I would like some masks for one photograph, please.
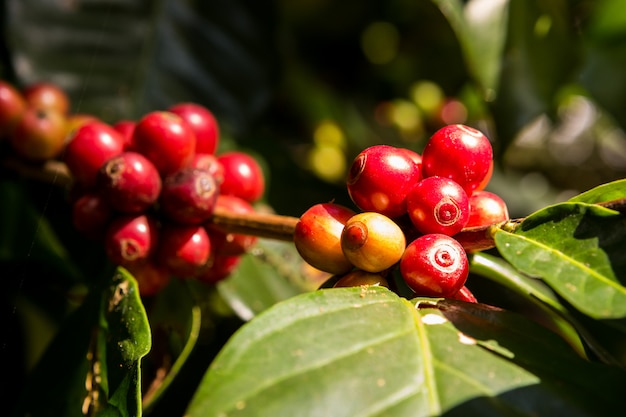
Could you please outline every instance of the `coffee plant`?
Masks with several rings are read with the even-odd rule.
[[[0,62],[0,252],[1,297],[0,394],[3,415],[19,417],[140,416],[623,416],[626,384],[626,75],[626,6],[620,0],[471,0],[256,2],[82,1],[4,0]]]

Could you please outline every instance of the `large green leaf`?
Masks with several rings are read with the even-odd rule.
[[[191,417],[208,416],[372,416],[376,415],[409,416],[460,415],[464,416],[611,415],[621,407],[614,396],[624,385],[623,375],[614,370],[584,362],[553,334],[519,316],[486,306],[432,299],[416,300],[415,305],[383,288],[350,288],[322,290],[298,296],[276,305],[242,327],[227,344],[211,366],[188,408],[187,415]]]
[[[102,292],[95,291],[67,320],[30,376],[27,385],[15,411],[15,416],[45,417],[50,416],[82,417],[86,416],[115,416],[128,417],[141,416],[141,382],[140,361],[151,348],[151,334],[144,308],[140,299],[136,281],[123,270],[119,270],[110,282],[101,288]]]
[[[591,189],[574,197],[569,200],[571,202],[580,202],[594,204],[608,202],[626,198],[626,180],[623,179],[600,185]]]
[[[626,318],[626,251],[626,218],[617,212],[591,204],[569,202],[547,207],[526,218],[514,232],[499,230],[495,233],[495,243],[501,254],[513,265],[524,273],[543,279],[559,294],[582,312],[594,318]]]

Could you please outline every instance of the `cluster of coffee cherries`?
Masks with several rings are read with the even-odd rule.
[[[468,259],[465,247],[457,238],[461,231],[503,222],[509,218],[507,205],[497,194],[484,190],[493,173],[493,151],[489,140],[483,133],[469,126],[454,124],[445,126],[432,135],[421,154],[405,148],[383,145],[370,146],[355,157],[348,174],[347,189],[349,196],[361,212],[332,202],[313,205],[300,218],[296,226],[295,245],[303,259],[315,267],[333,275],[334,286],[381,285],[389,287],[388,273],[398,269],[403,280],[416,295],[460,299],[466,301],[477,301],[465,284],[469,273]]]
[[[231,151],[218,154],[219,126],[212,112],[205,107],[195,103],[178,103],[164,110],[152,111],[137,120],[121,120],[114,124],[109,124],[91,115],[68,114],[69,100],[63,91],[53,84],[41,83],[19,91],[9,84],[0,85],[0,124],[17,154],[30,161],[43,161],[54,158],[65,162],[73,179],[70,195],[73,225],[85,237],[102,242],[109,260],[129,270],[136,277],[142,295],[151,295],[161,290],[172,277],[197,279],[211,284],[227,277],[238,264],[242,256],[256,241],[256,237],[231,233],[210,222],[216,209],[242,214],[255,212],[253,204],[262,197],[265,187],[264,174],[257,160],[245,152]],[[48,97],[48,107],[32,103],[33,91],[45,92]],[[52,120],[58,120],[63,129],[49,129]],[[44,126],[37,130],[32,126]]]

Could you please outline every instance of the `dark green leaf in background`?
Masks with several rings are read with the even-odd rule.
[[[298,296],[274,306],[240,329],[227,344],[208,371],[189,407],[187,415],[192,417],[207,416],[372,416],[376,415],[403,416],[539,416],[605,416],[619,409],[616,393],[624,388],[624,377],[620,372],[585,362],[553,334],[522,317],[486,306],[428,299],[416,300],[414,305],[383,288],[324,289]]]
[[[617,212],[594,205],[579,203],[564,203],[545,208],[526,218],[518,228],[512,233],[499,229],[494,236],[498,250],[511,264],[524,273],[544,279],[554,290],[583,313],[597,319],[618,318],[626,318],[626,219]]]

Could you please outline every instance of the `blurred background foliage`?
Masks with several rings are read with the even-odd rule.
[[[150,110],[162,109],[182,100],[204,104],[217,114],[223,134],[219,151],[237,148],[253,153],[262,162],[269,183],[264,202],[280,214],[298,216],[313,204],[332,200],[352,207],[343,182],[352,160],[364,147],[385,143],[421,151],[431,134],[445,124],[462,123],[477,127],[489,136],[496,152],[496,170],[488,188],[507,200],[512,217],[519,217],[610,180],[624,177],[626,164],[626,4],[621,0],[271,0],[1,0],[0,77],[23,87],[39,80],[56,82],[70,94],[73,113],[90,113],[112,123],[122,119],[137,119]],[[85,297],[74,285],[84,270],[110,275],[99,249],[80,240],[70,227],[62,191],[29,181],[27,197],[11,184],[1,183],[0,242],[1,276],[16,276],[2,296],[3,315],[14,321],[16,309],[30,332],[24,336],[16,325],[3,332],[3,364],[23,361],[30,367],[37,359],[75,298]],[[228,331],[216,334],[211,344],[213,355],[240,322],[227,322]],[[244,285],[235,280],[225,285],[224,298],[241,299]],[[1,386],[8,399],[23,381],[4,378]],[[31,198],[53,222],[50,231],[29,204]],[[31,337],[42,339],[37,343],[13,344],[5,341]],[[205,367],[199,366],[185,372],[198,379]],[[210,356],[200,358],[196,352],[190,362],[209,364]],[[291,286],[274,292],[284,298],[294,293]],[[173,395],[189,396],[184,387]],[[213,311],[226,307],[211,301]],[[250,259],[251,269],[262,269]],[[15,293],[29,295],[13,299]]]

